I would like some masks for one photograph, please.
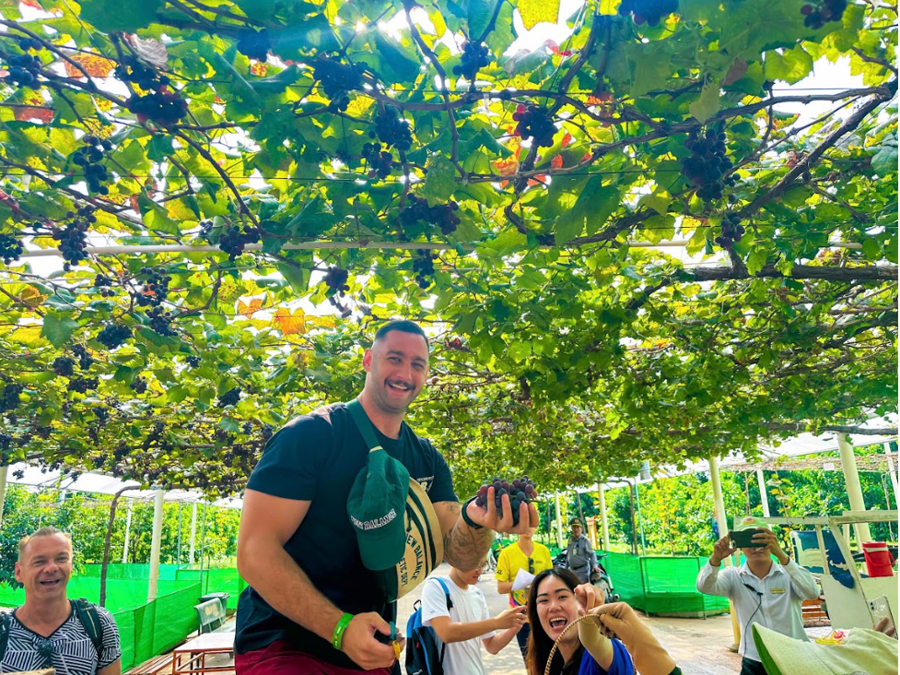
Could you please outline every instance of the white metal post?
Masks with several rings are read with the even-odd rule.
[[[0,526],[2,522],[4,507],[5,496],[7,483],[8,466],[2,466],[0,469]]]
[[[887,459],[888,473],[893,487],[895,503],[895,508],[900,508],[900,489],[898,489],[898,479],[891,453],[890,442],[884,444],[885,451]],[[891,508],[889,504],[887,508]]]
[[[165,491],[161,489],[157,489],[155,496],[154,507],[154,513],[151,548],[149,578],[147,603],[151,602],[156,598],[158,582],[161,545],[161,537]]]
[[[127,563],[130,540],[130,530],[132,521],[133,509],[133,499],[127,499],[127,505],[126,526],[124,540],[122,559],[123,564]]]
[[[766,518],[770,517],[770,512],[766,485],[763,470],[757,468],[756,472],[763,510],[763,514]]]
[[[729,530],[730,530],[726,513],[720,477],[718,457],[712,456],[709,460],[710,475],[713,488],[713,492],[714,502],[717,520],[719,527],[720,536],[726,536]],[[736,650],[741,641],[740,627],[737,621],[733,603],[729,601],[734,642],[732,646],[732,650]],[[726,566],[732,566],[733,562],[731,556],[728,556],[721,563]]]
[[[845,433],[837,433],[836,438],[838,443],[851,511],[865,511],[866,508],[862,492],[856,460],[853,450],[853,446],[848,443]],[[858,547],[863,543],[871,540],[871,535],[868,523],[855,523],[854,527],[856,532]]]
[[[197,523],[197,504],[195,501],[192,505],[192,509],[189,556],[189,564],[193,566],[195,559],[195,543]]]
[[[606,487],[598,483],[597,489],[598,495],[598,504],[601,518],[602,548],[605,552],[610,550],[608,526],[608,520],[605,495]]]
[[[562,549],[563,543],[562,526],[561,519],[561,515],[559,494],[558,491],[555,495],[555,514],[556,518],[557,540],[557,546]]]

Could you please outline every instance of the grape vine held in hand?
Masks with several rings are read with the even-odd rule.
[[[697,188],[696,193],[698,197],[708,202],[722,199],[725,186],[733,186],[736,182],[734,175],[728,175],[734,165],[726,155],[726,145],[727,137],[724,131],[724,124],[720,122],[712,127],[707,127],[704,131],[692,130],[683,145],[692,153],[682,160],[682,174],[691,184]]]
[[[503,518],[502,505],[502,498],[505,494],[509,496],[514,526],[518,526],[520,508],[521,504],[529,504],[537,498],[537,493],[534,482],[529,479],[527,475],[523,475],[521,478],[517,478],[510,482],[496,477],[492,482],[481,486],[475,500],[476,505],[487,509],[488,490],[493,486],[495,504],[499,518]]]

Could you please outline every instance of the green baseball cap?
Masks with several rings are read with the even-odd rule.
[[[380,445],[370,449],[366,467],[360,470],[351,489],[347,504],[348,513],[355,530],[362,560],[365,567],[374,571],[386,570],[394,567],[404,555],[406,546],[405,515],[410,479],[408,471],[402,463],[391,457]]]

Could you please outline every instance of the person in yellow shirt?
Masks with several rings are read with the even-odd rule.
[[[533,536],[537,528],[531,528],[527,533],[519,534],[517,542],[501,550],[497,564],[495,575],[497,582],[497,591],[501,594],[508,594],[511,607],[526,606],[530,587],[514,591],[512,589],[515,580],[520,569],[524,570],[533,575],[553,567],[552,559],[549,549],[545,546],[533,540]],[[516,635],[517,641],[524,659],[527,649],[527,645],[530,634],[530,625],[526,622]]]

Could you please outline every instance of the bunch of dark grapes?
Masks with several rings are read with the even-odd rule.
[[[539,147],[551,147],[553,143],[553,137],[557,130],[548,109],[531,104],[527,105],[519,104],[512,120],[517,121],[516,134],[524,139],[533,138],[533,142]]]
[[[692,154],[682,160],[682,175],[697,188],[696,195],[707,202],[722,199],[724,187],[735,185],[736,180],[734,176],[728,174],[733,166],[732,161],[726,157],[726,144],[727,138],[724,132],[724,126],[721,122],[702,133],[695,129],[691,131],[684,145]]]
[[[461,221],[456,212],[459,208],[458,203],[452,200],[445,204],[438,204],[430,207],[426,199],[410,195],[408,199],[408,204],[400,213],[400,223],[405,227],[412,227],[418,222],[423,222],[431,224],[440,228],[442,234],[449,235],[453,233]]]
[[[168,287],[171,277],[166,275],[164,270],[161,272],[149,267],[142,267],[140,273],[147,276],[143,286],[137,294],[135,298],[139,306],[159,306],[167,297]]]
[[[740,242],[746,229],[740,223],[740,219],[738,215],[734,213],[729,213],[724,218],[721,225],[721,235],[715,238],[715,242],[723,248],[727,250],[731,250],[735,242]]]
[[[487,66],[490,62],[490,53],[487,46],[483,43],[466,41],[463,45],[463,50],[461,56],[461,63],[453,67],[453,73],[464,77],[470,81],[474,80],[480,68]]]
[[[193,355],[188,355],[185,360],[187,364],[190,368],[196,368],[200,366],[201,360],[199,356]]]
[[[375,118],[375,129],[369,132],[369,138],[377,138],[388,147],[393,145],[400,151],[404,152],[410,149],[412,142],[412,137],[408,121],[404,118],[400,117],[397,109],[392,106],[385,106],[384,111]]]
[[[270,439],[274,433],[274,429],[273,425],[269,424],[263,424],[261,432],[261,436],[264,443]]]
[[[219,239],[219,249],[228,254],[230,260],[233,260],[242,254],[246,245],[252,243],[258,243],[260,240],[260,229],[250,226],[242,228],[236,225],[232,225],[223,232]]]
[[[26,87],[34,89],[38,89],[40,86],[38,79],[42,64],[40,58],[28,53],[17,55],[4,54],[5,67],[9,74],[4,79],[7,83],[22,88]]]
[[[84,138],[85,146],[73,152],[71,158],[72,162],[82,168],[88,187],[91,192],[107,195],[109,191],[107,186],[101,184],[109,179],[108,168],[102,164],[106,152],[112,149],[112,143],[106,139],[101,140],[96,136],[87,134]]]
[[[271,47],[271,43],[267,28],[260,31],[250,29],[239,31],[237,46],[236,47],[238,52],[262,62],[266,62],[268,57],[268,52]]]
[[[413,269],[416,274],[416,281],[420,288],[425,289],[429,287],[432,283],[430,277],[434,276],[434,261],[438,255],[429,250],[423,249],[418,249],[416,258],[413,261]]]
[[[228,406],[235,405],[240,401],[241,393],[242,391],[240,387],[235,387],[219,397],[217,403],[219,407],[223,408]]]
[[[519,519],[520,505],[530,503],[537,498],[537,492],[534,483],[524,474],[521,478],[517,478],[510,482],[496,478],[490,483],[482,485],[476,496],[475,504],[483,508],[487,508],[488,489],[494,487],[494,498],[498,516],[502,517],[502,496],[509,495],[514,525],[518,525]]]
[[[98,406],[93,408],[93,412],[95,416],[100,424],[105,424],[109,420],[110,414],[109,409],[103,406]]]
[[[99,383],[99,379],[97,377],[85,378],[79,377],[70,379],[68,385],[68,390],[83,394],[92,389],[96,389]]]
[[[129,55],[124,57],[121,62],[115,69],[116,77],[125,82],[130,82],[137,85],[141,89],[145,91],[158,90],[170,84],[170,79],[165,75],[161,75],[150,66],[139,60],[137,57]]]
[[[79,360],[79,366],[81,370],[87,370],[90,368],[94,361],[93,357],[83,345],[79,344],[75,344],[72,348],[72,352]]]
[[[818,5],[806,4],[801,8],[801,14],[805,15],[804,24],[807,28],[817,29],[822,28],[824,24],[831,21],[840,22],[844,12],[848,5],[847,0],[823,0]]]
[[[111,297],[115,295],[114,291],[111,287],[113,283],[113,280],[105,275],[101,274],[97,274],[94,279],[93,286],[98,289],[99,289],[101,297]]]
[[[320,58],[316,63],[313,75],[316,80],[320,82],[325,96],[331,101],[330,108],[336,111],[342,111],[346,109],[350,101],[348,93],[361,88],[362,84],[361,74],[365,71],[366,65],[359,63],[349,67],[337,61],[326,58]]]
[[[165,311],[162,307],[157,306],[149,309],[146,314],[150,320],[149,324],[151,329],[162,336],[175,336],[176,332],[171,328],[172,314]]]
[[[75,362],[72,358],[65,356],[60,356],[53,360],[52,367],[57,376],[71,377],[74,372],[74,366]]]
[[[94,208],[90,206],[82,206],[75,212],[69,211],[65,216],[71,220],[62,228],[57,228],[53,231],[52,238],[59,242],[59,249],[65,261],[64,270],[69,271],[72,265],[77,265],[88,257],[86,250],[87,242],[86,234],[91,224],[96,223],[96,218],[93,214]]]
[[[362,157],[367,163],[369,178],[377,177],[383,179],[390,175],[393,164],[393,158],[390,152],[381,149],[381,143],[364,143],[362,150]]]
[[[330,266],[327,271],[324,280],[329,289],[343,297],[346,291],[349,291],[350,289],[347,283],[349,274],[348,271],[336,266]]]
[[[0,412],[5,411],[13,410],[19,405],[19,396],[24,389],[24,385],[14,384],[6,384],[0,396]]]
[[[161,91],[152,92],[145,95],[134,94],[127,100],[127,107],[129,111],[135,114],[140,122],[149,120],[158,126],[165,127],[175,124],[185,117],[188,111],[188,103],[179,93],[170,90],[164,86]]]
[[[624,16],[632,15],[634,23],[638,25],[647,24],[651,26],[655,26],[659,23],[660,19],[678,11],[678,0],[622,0],[618,10],[619,15]]]
[[[17,239],[10,235],[0,235],[0,258],[8,265],[19,258],[23,252],[23,248]]]
[[[97,336],[98,341],[111,350],[116,348],[125,342],[133,334],[129,327],[122,324],[114,323],[107,323]]]
[[[145,393],[148,387],[147,381],[139,376],[134,378],[131,384],[131,388],[139,395]]]

